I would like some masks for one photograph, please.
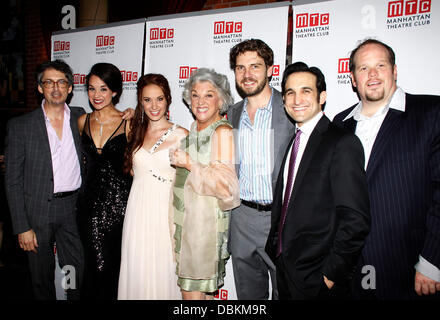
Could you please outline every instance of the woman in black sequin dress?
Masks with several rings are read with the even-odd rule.
[[[80,117],[78,123],[81,135],[82,155],[85,166],[85,171],[83,177],[83,183],[78,200],[78,225],[85,252],[85,264],[84,277],[81,290],[83,299],[116,299],[120,265],[122,229],[126,205],[131,184],[131,176],[123,174],[122,167],[129,125],[126,120],[122,119],[121,114],[115,107],[122,93],[122,78],[119,69],[114,65],[107,63],[99,63],[94,65],[86,79],[89,100],[93,108],[93,112]]]

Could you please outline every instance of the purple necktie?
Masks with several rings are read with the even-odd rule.
[[[277,254],[276,253],[277,258],[281,253],[282,249],[282,232],[285,221],[287,210],[289,203],[292,191],[293,185],[294,171],[296,159],[300,143],[300,138],[301,132],[298,128],[295,138],[290,158],[289,165],[288,176],[285,191],[283,203],[278,231]]]

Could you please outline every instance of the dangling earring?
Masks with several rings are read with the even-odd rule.
[[[144,110],[142,110],[141,123],[143,123],[144,115]]]

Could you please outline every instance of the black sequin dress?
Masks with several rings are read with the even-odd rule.
[[[116,299],[120,266],[122,230],[125,211],[132,179],[130,175],[122,174],[123,157],[127,141],[125,131],[126,120],[122,120],[118,127],[101,149],[96,148],[90,132],[90,115],[87,116],[84,128],[81,136],[82,154],[85,165],[85,171],[83,177],[83,181],[78,200],[78,226],[85,253],[85,263],[84,278],[82,284],[82,299]]]

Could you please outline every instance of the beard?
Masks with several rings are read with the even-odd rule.
[[[370,92],[369,94],[368,91],[365,95],[366,100],[370,102],[380,101],[380,100],[384,99],[385,95],[385,91],[383,89],[380,91]]]
[[[249,80],[253,81],[257,81],[257,85],[258,86],[253,89],[247,90],[242,87],[237,81],[236,84],[236,89],[240,96],[243,98],[249,97],[257,95],[263,91],[265,87],[268,82],[266,77],[266,81],[264,81],[258,82],[258,80],[251,78],[245,78],[241,81],[242,85],[245,82]]]

